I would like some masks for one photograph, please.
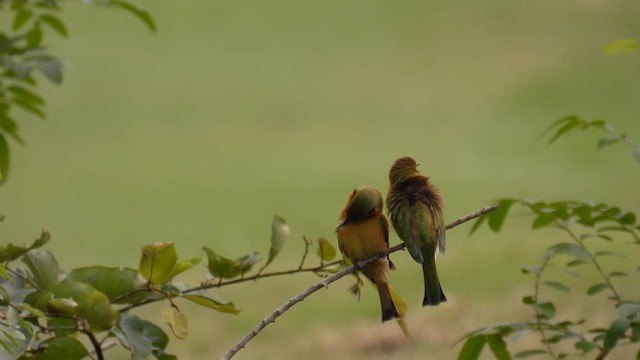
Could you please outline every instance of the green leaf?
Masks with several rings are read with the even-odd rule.
[[[559,128],[554,135],[548,142],[550,144],[554,142],[562,136],[566,135],[579,126],[585,123],[585,121],[574,115],[570,115],[572,116],[567,116],[560,119],[553,124],[547,131],[555,127],[559,127]]]
[[[42,32],[40,26],[36,24],[27,32],[25,37],[29,47],[36,48],[36,47],[40,46],[43,37]]]
[[[5,306],[9,305],[11,300],[9,292],[2,286],[0,286],[0,306]]]
[[[142,319],[134,315],[123,313],[117,328],[113,330],[122,345],[131,351],[135,359],[145,359],[153,353],[158,354],[162,352],[167,346],[169,339],[165,332],[159,327],[151,322]]]
[[[632,226],[635,225],[636,221],[636,216],[635,214],[631,212],[628,212],[618,217],[618,221],[623,224]]]
[[[632,153],[633,158],[637,161],[640,162],[640,149],[638,148],[637,148],[633,150]]]
[[[635,319],[640,320],[640,303],[627,302],[621,303],[618,308],[618,314],[619,314],[621,318]]]
[[[318,248],[316,254],[320,257],[322,261],[330,261],[334,259],[337,253],[335,248],[329,241],[324,238],[318,238]]]
[[[531,305],[537,310],[538,314],[541,318],[550,319],[554,317],[556,313],[556,309],[554,304],[550,302],[545,302],[543,303],[539,303]]]
[[[31,273],[31,280],[41,289],[46,289],[58,284],[58,276],[59,270],[57,261],[50,252],[45,251],[32,250],[23,255],[22,260],[27,266]]]
[[[16,13],[13,19],[13,23],[12,28],[15,32],[16,31],[23,27],[27,22],[27,21],[31,19],[33,15],[32,11],[28,9],[21,9],[16,12]]]
[[[29,250],[38,248],[43,246],[48,243],[51,237],[49,232],[46,230],[42,230],[41,234],[32,244],[29,248]]]
[[[607,284],[605,283],[601,283],[592,286],[588,288],[587,293],[590,296],[594,295],[606,289],[610,288],[611,287]]]
[[[60,35],[64,37],[68,37],[68,32],[65,25],[64,24],[60,19],[55,16],[48,14],[44,14],[46,15],[41,15],[39,18],[42,22],[47,24],[48,25],[56,32]]]
[[[155,23],[153,19],[147,11],[141,9],[136,7],[130,3],[118,0],[112,0],[111,3],[112,4],[126,10],[135,16],[140,20],[153,32],[157,32],[157,28]]]
[[[487,336],[487,341],[496,359],[501,360],[511,360],[511,355],[507,349],[506,344],[504,340],[501,335],[497,334],[494,334]]]
[[[54,337],[44,341],[41,345],[41,347],[44,351],[38,353],[34,356],[28,359],[41,360],[51,360],[55,359],[76,360],[82,359],[89,355],[88,351],[80,341],[71,336],[62,336],[60,337]]]
[[[55,306],[70,305],[63,309],[64,311],[61,315],[69,315],[66,311],[72,309],[72,315],[87,321],[90,332],[98,332],[109,330],[118,320],[118,312],[110,306],[109,300],[106,296],[89,285],[83,283],[73,282],[65,282],[59,284],[40,294],[37,299],[36,306],[39,310],[47,311],[54,315],[56,314]],[[74,301],[78,306],[70,306]],[[60,299],[69,299],[64,302]]]
[[[32,103],[26,101],[20,98],[15,98],[17,99],[13,99],[13,103],[21,108],[38,116],[43,119],[46,118],[46,115],[42,110]]]
[[[178,261],[177,254],[174,244],[171,242],[166,242],[162,243],[155,243],[151,245],[144,246],[142,249],[142,256],[140,261],[139,270],[142,277],[150,283],[156,285],[164,284],[170,280],[176,265]]]
[[[597,251],[594,255],[595,257],[606,256],[611,256],[620,257],[624,258],[625,256],[621,254],[614,252],[608,251],[604,250],[606,251]]]
[[[590,262],[589,261],[581,260],[571,260],[573,261],[569,261],[566,265],[568,267],[572,267],[585,264],[590,264]]]
[[[135,292],[135,290],[140,289],[144,287],[144,283],[137,270],[129,268],[114,268],[102,266],[92,266],[72,270],[65,278],[63,282],[80,282],[90,285],[97,290],[106,295],[110,302],[116,300],[114,303],[125,304],[132,304],[143,300],[146,295],[144,292]],[[129,296],[124,296],[128,294],[132,294]]]
[[[488,224],[491,229],[495,232],[499,232],[505,221],[510,208],[513,205],[514,201],[510,199],[504,199],[499,202],[499,208],[495,211],[487,215],[488,217]]]
[[[241,309],[236,308],[233,302],[231,302],[221,299],[207,291],[199,291],[184,295],[181,297],[197,304],[219,312],[233,314],[237,314],[241,312]]]
[[[544,269],[540,266],[529,266],[521,268],[521,272],[524,274],[534,273],[535,274],[541,273],[543,270]]]
[[[621,337],[623,337],[625,332],[629,329],[630,325],[630,321],[626,319],[615,319],[611,324],[605,335],[604,340],[604,349],[609,350],[613,348]]]
[[[556,218],[556,215],[552,212],[550,213],[542,213],[537,216],[532,225],[532,229],[538,229],[546,226],[550,224],[551,223],[553,223]]]
[[[165,323],[170,327],[174,335],[179,339],[184,339],[188,334],[188,322],[186,317],[184,314],[173,307],[163,309],[162,314],[162,318]]]
[[[590,254],[585,250],[576,244],[572,243],[560,243],[555,245],[548,248],[545,253],[544,258],[547,259],[560,254],[571,256],[579,260],[590,261]]]
[[[514,358],[525,358],[540,355],[547,354],[547,352],[543,350],[531,350],[527,351],[523,351],[519,352],[514,355]]]
[[[203,249],[206,253],[208,258],[208,269],[211,275],[217,278],[223,279],[227,279],[236,277],[241,274],[240,268],[240,264],[235,260],[222,256],[218,254],[213,250],[207,247],[203,247]]]
[[[271,244],[268,259],[264,266],[260,270],[260,272],[268,266],[279,253],[283,247],[288,238],[290,233],[290,229],[285,220],[285,219],[274,213],[271,226],[271,239],[270,237]]]
[[[175,276],[192,268],[196,265],[200,263],[202,260],[202,258],[191,258],[193,259],[185,260],[178,260],[171,274],[171,278],[175,277]]]
[[[4,183],[7,177],[9,169],[9,150],[7,142],[4,136],[0,133],[0,184]]]
[[[628,273],[620,271],[614,271],[609,273],[609,277],[627,277],[629,276]]]
[[[597,344],[593,342],[581,340],[575,343],[574,346],[576,349],[582,351],[583,355],[591,351],[592,350],[597,348]]]
[[[612,42],[606,45],[603,51],[608,54],[614,54],[627,53],[636,51],[640,50],[640,46],[635,39],[631,38],[627,38],[623,39],[619,39]]]
[[[478,359],[486,343],[487,339],[486,335],[476,335],[468,337],[461,350],[458,356],[458,360],[474,360]]]
[[[570,292],[570,288],[567,286],[559,282],[551,281],[544,281],[543,284],[551,288],[559,291],[568,293]]]
[[[238,269],[239,269],[241,275],[242,275],[250,271],[253,265],[254,265],[261,260],[260,255],[258,252],[252,252],[251,254],[247,254],[235,260],[239,265]]]
[[[610,146],[619,142],[620,142],[620,139],[618,138],[602,138],[604,139],[600,139],[597,145],[597,148],[600,149]]]
[[[19,98],[26,102],[35,104],[40,105],[44,105],[45,101],[42,97],[31,91],[23,87],[12,85],[7,88],[12,94],[14,98]]]
[[[485,214],[477,219],[470,230],[469,235],[471,235],[477,231],[477,230],[482,224],[486,219],[487,221],[488,216]]]

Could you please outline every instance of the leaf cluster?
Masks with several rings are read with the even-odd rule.
[[[16,245],[12,243],[0,247],[0,359],[81,359],[93,353],[100,359],[104,349],[117,344],[129,350],[133,359],[144,359],[151,356],[163,360],[176,359],[165,351],[169,337],[163,327],[132,313],[135,308],[163,300],[169,305],[161,311],[161,317],[170,332],[179,340],[187,337],[189,329],[187,316],[180,310],[179,301],[186,301],[220,313],[236,315],[242,310],[233,303],[210,291],[214,288],[266,277],[304,272],[313,272],[321,276],[336,271],[345,265],[340,261],[334,261],[336,250],[330,242],[322,238],[316,241],[316,252],[320,265],[312,267],[304,267],[306,255],[312,252],[313,242],[304,238],[304,256],[298,269],[267,273],[262,272],[274,261],[289,238],[290,228],[282,217],[274,215],[271,227],[271,244],[267,261],[256,273],[251,272],[262,259],[257,251],[234,259],[222,255],[207,246],[203,248],[207,261],[208,276],[199,284],[190,286],[176,281],[177,276],[192,269],[202,262],[202,258],[181,259],[173,242],[148,244],[142,248],[138,267],[109,267],[97,265],[72,269],[68,271],[61,269],[53,254],[41,248],[50,241],[50,234],[45,230],[29,245]],[[79,335],[87,336],[94,349],[88,348],[78,339]]]
[[[458,358],[462,360],[478,359],[486,343],[496,359],[520,358],[541,355],[555,359],[563,359],[573,356],[581,357],[594,355],[598,359],[603,359],[617,347],[627,345],[640,345],[640,302],[637,295],[623,294],[616,283],[618,279],[636,277],[640,274],[639,263],[640,227],[636,214],[608,204],[572,200],[550,202],[511,198],[499,200],[499,209],[478,219],[470,230],[473,235],[484,223],[494,232],[500,232],[514,207],[524,208],[532,218],[531,229],[535,230],[548,228],[562,231],[566,236],[565,240],[554,240],[541,255],[541,264],[522,268],[522,273],[533,277],[533,292],[522,299],[522,303],[530,308],[533,314],[530,320],[486,327],[467,334]],[[558,267],[575,276],[580,277],[579,268],[591,268],[598,276],[596,282],[590,284],[582,294],[573,295],[576,302],[581,298],[606,293],[616,316],[609,319],[609,327],[603,328],[592,324],[593,320],[588,318],[575,320],[558,319],[558,305],[553,300],[553,292],[547,295],[544,290],[548,289],[560,293],[571,293],[573,285],[554,278],[548,270],[552,267]],[[589,121],[572,116],[561,119],[550,127],[556,131],[550,142],[570,133],[593,127],[614,133],[611,126],[601,120]],[[506,340],[515,339],[528,334],[539,334],[542,347],[518,352],[512,355],[508,349]],[[595,250],[594,241],[602,241],[606,244],[611,244],[615,241],[623,241],[627,249],[623,255],[607,250]],[[636,146],[627,136],[621,135],[600,140],[600,148],[619,141]],[[601,259],[612,256],[628,261],[616,261],[613,269],[607,269]],[[566,343],[573,343],[573,352],[567,350]],[[638,161],[637,150],[634,146],[634,156]],[[640,348],[636,354],[640,360]]]
[[[39,81],[38,74],[54,84],[60,84],[63,79],[64,62],[49,52],[46,45],[49,33],[66,38],[70,34],[61,15],[65,2],[61,0],[1,0],[0,5],[0,12],[6,12],[12,20],[9,30],[0,32],[0,185],[5,181],[9,172],[10,157],[8,139],[12,139],[20,145],[24,145],[24,141],[19,131],[18,120],[25,112],[45,120],[46,116],[45,109],[46,101],[36,90]],[[108,7],[120,8],[132,14],[139,19],[152,31],[156,31],[156,26],[149,13],[128,2],[118,0],[108,1],[90,1],[83,2]],[[20,109],[23,113],[16,113],[16,109]]]

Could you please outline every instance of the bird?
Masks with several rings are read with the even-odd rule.
[[[424,281],[424,293],[423,306],[434,306],[447,301],[438,277],[435,260],[435,254],[437,247],[440,253],[444,253],[446,245],[445,223],[443,213],[443,200],[437,188],[429,181],[429,177],[423,175],[417,170],[418,165],[412,157],[401,157],[394,162],[389,171],[389,187],[386,202],[388,214],[394,229],[405,245],[413,259],[422,265]]]
[[[389,230],[388,222],[383,213],[383,196],[375,187],[365,185],[355,188],[351,193],[346,204],[339,217],[339,224],[336,230],[340,251],[355,265],[359,261],[384,252],[388,250],[389,246],[388,238]],[[377,287],[381,304],[382,316],[382,322],[401,317],[399,312],[392,298],[387,278],[387,274],[390,268],[395,268],[387,256],[363,265],[359,270]]]

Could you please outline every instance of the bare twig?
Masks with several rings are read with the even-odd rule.
[[[100,344],[97,339],[93,333],[87,330],[81,330],[81,332],[85,334],[89,339],[94,349],[93,351],[94,351],[98,359],[99,360],[104,360],[104,357],[102,349]]]
[[[229,360],[260,332],[269,324],[275,322],[276,318],[280,316],[297,303],[302,301],[316,291],[324,287],[328,287],[329,284],[338,280],[356,269],[365,265],[370,262],[388,255],[389,254],[406,248],[404,244],[398,244],[390,248],[385,252],[360,261],[356,265],[351,265],[313,285],[287,301],[262,320],[247,334],[227,351],[220,359],[223,360]],[[446,229],[450,229],[465,222],[481,216],[485,214],[496,210],[498,205],[488,206],[473,213],[460,218],[446,226]]]

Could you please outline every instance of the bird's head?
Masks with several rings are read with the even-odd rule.
[[[383,199],[381,193],[374,187],[366,185],[365,186],[361,186],[353,190],[340,217],[340,225],[350,221],[356,221],[365,219],[380,214],[383,208]]]
[[[408,179],[421,173],[417,169],[418,165],[414,159],[410,157],[403,157],[396,160],[391,167],[389,173],[389,180],[392,186],[399,184]]]

